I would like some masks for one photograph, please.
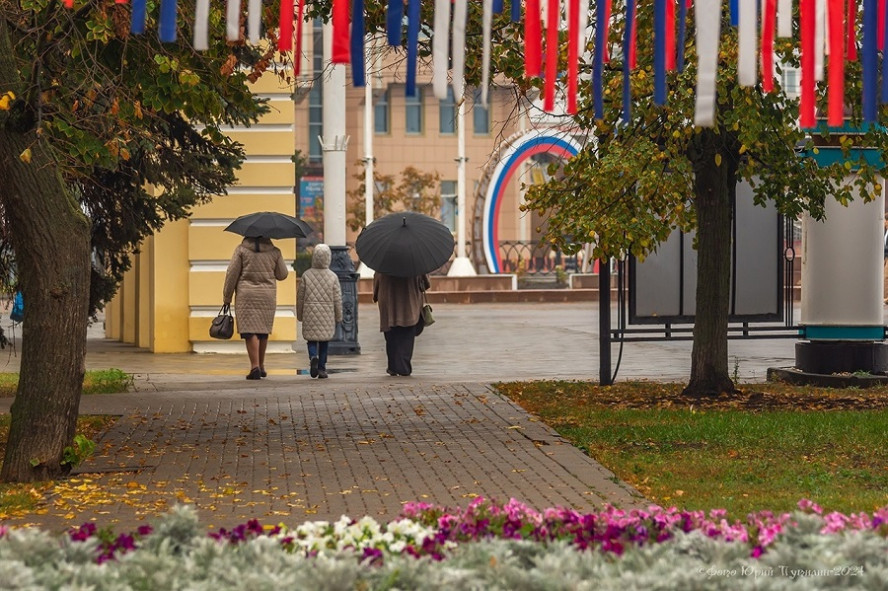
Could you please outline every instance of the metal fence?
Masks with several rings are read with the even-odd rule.
[[[502,260],[502,273],[514,273],[519,275],[544,276],[554,276],[560,272],[574,273],[579,272],[582,266],[581,255],[566,255],[562,251],[536,241],[505,240],[499,242],[499,253]]]
[[[582,271],[583,251],[573,255],[568,255],[557,249],[537,241],[504,240],[499,242],[499,252],[502,264],[501,273],[533,277],[555,277],[562,273],[577,273]],[[453,260],[456,256],[456,246],[454,246],[454,256],[441,267],[430,274],[434,275],[447,275]],[[359,264],[353,243],[349,243],[350,253],[356,269]],[[470,257],[472,252],[471,243],[466,243],[466,252]]]

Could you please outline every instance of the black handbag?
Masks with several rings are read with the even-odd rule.
[[[230,304],[224,304],[219,313],[213,320],[210,327],[209,333],[212,338],[220,339],[224,340],[229,339],[233,336],[234,328],[234,319],[230,310]]]

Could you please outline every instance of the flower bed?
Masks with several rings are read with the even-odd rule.
[[[256,521],[206,535],[191,507],[178,507],[158,520],[157,525],[118,535],[88,523],[60,537],[35,529],[0,528],[0,585],[5,589],[278,589],[285,588],[328,589],[589,589],[663,588],[739,589],[834,588],[883,589],[888,576],[888,506],[871,514],[826,514],[812,502],[802,500],[796,513],[776,515],[764,512],[751,515],[745,523],[726,521],[723,511],[694,512],[652,507],[646,511],[623,511],[609,506],[599,513],[584,514],[561,508],[538,512],[514,501],[502,505],[479,499],[463,509],[449,510],[425,504],[406,504],[401,518],[383,525],[368,517],[356,521],[344,517],[335,522],[308,522],[293,528],[284,525],[264,526]]]

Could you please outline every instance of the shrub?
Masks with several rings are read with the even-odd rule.
[[[883,589],[888,576],[888,545],[885,508],[872,515],[822,516],[815,505],[803,502],[795,514],[750,516],[750,525],[769,528],[769,533],[748,530],[741,524],[719,523],[717,510],[705,516],[666,509],[624,512],[611,508],[597,514],[582,515],[562,508],[537,513],[514,501],[501,506],[482,501],[454,514],[428,505],[409,505],[404,512],[417,516],[381,525],[368,517],[355,522],[344,517],[335,523],[309,522],[291,530],[282,525],[264,526],[255,521],[208,535],[201,531],[195,510],[179,506],[161,518],[155,528],[119,536],[88,523],[61,538],[36,529],[0,529],[0,578],[5,589],[48,588],[117,589],[306,589],[329,590],[411,589],[570,590],[595,589],[811,589],[834,588]],[[587,527],[607,538],[627,541],[619,552],[602,544],[578,546],[574,536]],[[644,527],[650,527],[669,536],[641,535]]]

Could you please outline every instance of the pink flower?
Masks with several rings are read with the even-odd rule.
[[[803,499],[798,502],[798,508],[802,511],[808,513],[814,513],[818,515],[822,515],[822,508],[815,503],[807,499]]]

